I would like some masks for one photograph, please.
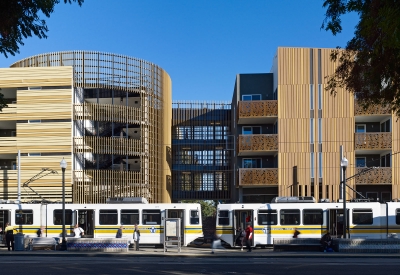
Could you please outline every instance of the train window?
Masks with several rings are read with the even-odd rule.
[[[15,214],[15,218],[16,224],[20,225],[25,224],[33,224],[33,210],[17,210]]]
[[[116,210],[112,210],[106,209],[108,210],[100,210],[99,213],[99,224],[102,225],[117,225],[118,223],[118,211]]]
[[[121,224],[126,225],[132,225],[139,224],[139,210],[135,209],[131,209],[129,210],[121,210],[121,214],[120,221],[121,219]]]
[[[53,213],[53,224],[56,225],[62,225],[62,210],[54,210]],[[65,209],[65,224],[67,225],[71,225],[73,224],[72,220],[72,210],[69,209]]]
[[[353,224],[373,224],[373,214],[372,209],[353,209],[353,215],[352,220],[353,218]]]
[[[199,211],[195,210],[191,210],[190,213],[190,224],[199,224]]]
[[[142,214],[143,224],[154,225],[160,225],[161,223],[161,214],[160,210],[143,210],[143,216]]]
[[[277,223],[277,211],[275,210],[259,210],[258,213],[258,224],[261,225],[276,225]]]
[[[323,213],[322,209],[307,209],[303,210],[303,224],[306,225],[322,225],[323,223]]]
[[[396,224],[400,224],[400,209],[396,209]]]
[[[300,210],[298,209],[284,209],[280,210],[280,219],[281,225],[298,225],[300,222]]]
[[[221,225],[229,225],[229,211],[227,210],[220,210],[218,216],[218,224]]]

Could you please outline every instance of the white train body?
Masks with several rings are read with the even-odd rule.
[[[180,229],[182,238],[181,242],[184,247],[197,238],[203,236],[200,204],[190,203],[162,204],[147,204],[114,203],[109,204],[65,204],[66,237],[74,237],[73,228],[76,223],[85,230],[84,237],[89,238],[115,238],[117,230],[121,225],[124,227],[123,236],[125,238],[133,239],[133,231],[136,223],[141,231],[141,238],[140,242],[143,244],[163,244],[164,240],[164,226],[166,218],[180,218],[181,222]],[[50,237],[60,237],[62,232],[62,204],[13,204],[0,204],[0,227],[4,230],[5,223],[8,222],[15,226],[18,231],[33,237],[41,226],[44,226],[43,236]]]
[[[239,246],[237,229],[246,227],[247,223],[250,223],[254,231],[254,237],[252,241],[252,246],[260,246],[273,245],[273,238],[292,238],[296,228],[300,233],[299,238],[320,238],[327,230],[335,237],[343,237],[343,203],[320,203],[304,202],[302,203],[281,203],[259,204],[219,204],[217,209],[216,232],[222,239],[233,247]],[[385,239],[389,237],[396,237],[400,232],[400,203],[394,202],[390,202],[382,204],[377,202],[346,202],[347,217],[348,238],[362,238]]]

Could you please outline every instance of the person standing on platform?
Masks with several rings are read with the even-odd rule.
[[[252,251],[251,242],[251,241],[253,237],[253,228],[251,227],[251,223],[247,223],[247,227],[245,231],[246,233],[246,246],[248,250],[247,251],[247,252],[251,252]]]
[[[138,251],[139,251],[140,234],[140,231],[137,224],[135,225],[134,234],[135,250]]]
[[[14,250],[14,229],[16,232],[16,229],[7,222],[6,225],[6,227],[4,231],[5,232],[6,242],[8,250],[9,252],[11,248],[13,252]]]

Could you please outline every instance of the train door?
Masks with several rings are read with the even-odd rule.
[[[93,210],[83,209],[85,210],[77,210],[77,222],[79,225],[84,231],[84,237],[88,238],[92,238],[94,237],[95,223],[95,211]]]
[[[329,209],[327,213],[327,219],[326,217],[327,223],[327,228],[328,230],[334,238],[342,238],[343,236],[343,209]],[[349,225],[349,211],[347,208],[347,225]]]
[[[10,215],[10,210],[0,210],[0,224],[1,232],[4,232],[5,226],[5,224],[8,222],[12,222],[10,221],[11,213]],[[0,234],[0,242],[1,244],[5,244],[5,240],[3,240],[3,234]]]
[[[185,227],[185,219],[184,210],[182,209],[167,209],[166,212],[166,217],[169,218],[180,218],[181,220],[180,228],[181,232],[181,242],[182,246],[186,246],[187,244],[186,245]]]
[[[240,233],[239,228],[244,231],[246,228],[248,223],[250,223],[254,231],[254,226],[253,221],[254,220],[253,215],[253,211],[252,209],[248,210],[244,209],[239,209],[237,210],[233,210],[233,231],[232,229],[233,235],[233,247],[239,247],[241,246],[240,239]],[[251,240],[253,246],[254,241],[254,237]],[[253,233],[254,236],[254,232]]]

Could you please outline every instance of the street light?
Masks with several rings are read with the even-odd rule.
[[[344,156],[341,160],[341,166],[343,170],[343,180],[342,184],[343,202],[343,238],[346,239],[347,235],[347,219],[346,200],[346,169],[348,165],[348,161]]]
[[[67,163],[64,158],[63,158],[61,162],[60,161],[60,166],[62,170],[62,239],[61,250],[67,250],[66,240],[65,231],[65,171],[67,167]]]

